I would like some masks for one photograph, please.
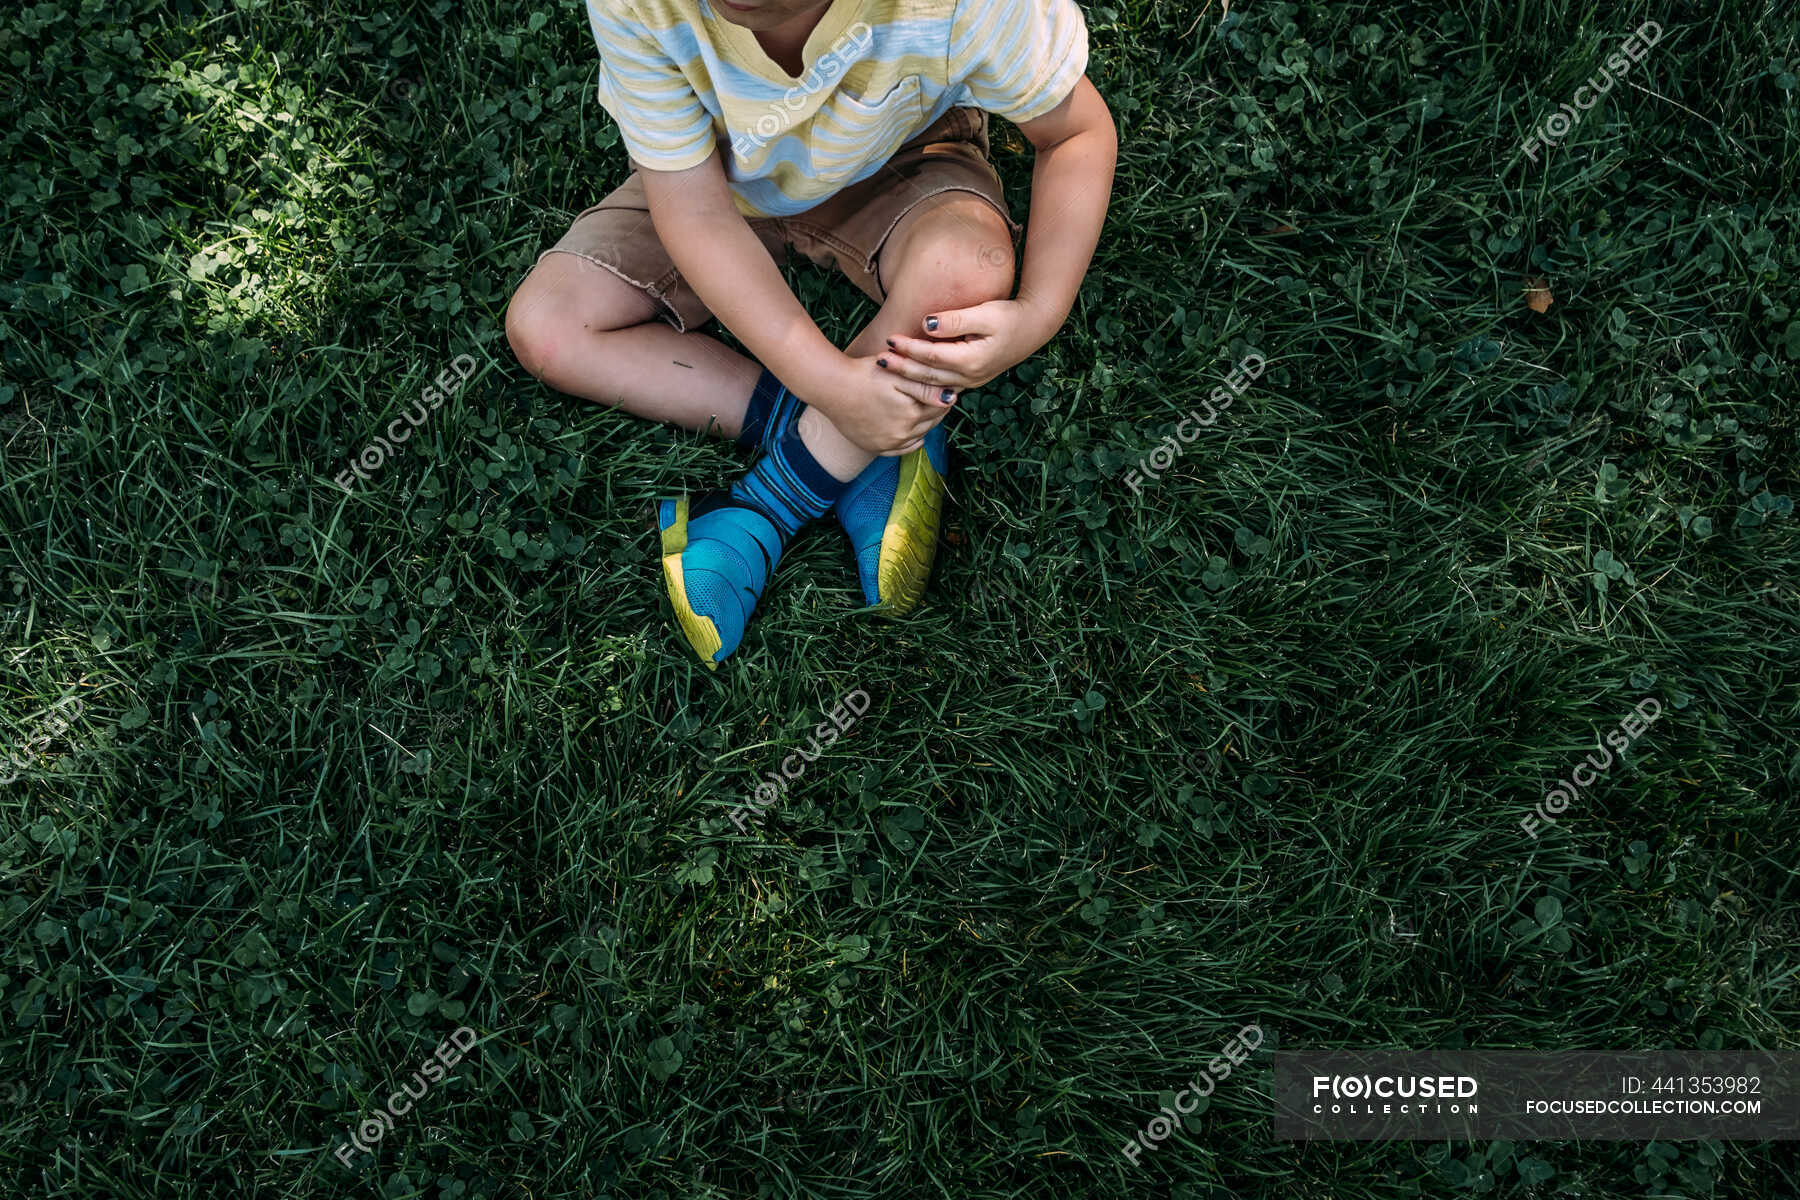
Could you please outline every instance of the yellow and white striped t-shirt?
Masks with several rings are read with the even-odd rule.
[[[696,167],[718,146],[739,208],[750,216],[790,216],[804,211],[875,172],[903,144],[954,106],[975,106],[1019,123],[1046,114],[1065,99],[1087,70],[1086,24],[1074,0],[833,0],[803,49],[804,70],[794,77],[770,58],[751,31],[722,18],[711,0],[586,0],[600,56],[599,99],[618,125],[630,157],[647,169],[673,171]]]

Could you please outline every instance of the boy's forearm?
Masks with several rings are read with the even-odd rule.
[[[680,172],[653,181],[647,173],[646,187],[653,224],[674,265],[708,308],[771,373],[827,416],[835,388],[831,376],[842,356],[818,328],[786,284],[773,260],[730,199],[720,176],[716,196],[703,180],[696,186],[681,186]]]
[[[790,290],[775,263],[742,216],[735,213],[691,219],[685,214],[673,218],[665,243],[679,271],[710,310],[743,344],[753,356],[807,402],[830,415],[831,371],[841,356]]]
[[[1117,156],[1117,134],[1106,105],[1085,78],[1072,96],[1058,111],[1023,128],[1037,145],[1018,302],[1025,306],[1040,345],[1050,340],[1069,315],[1100,239],[1109,203]]]

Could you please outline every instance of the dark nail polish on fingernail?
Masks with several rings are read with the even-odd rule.
[[[940,399],[942,403],[947,405],[953,403],[955,398],[955,393],[949,389],[943,389]]]
[[[934,333],[939,328],[939,319],[935,316],[928,316],[924,323],[927,330]]]
[[[887,346],[891,349],[897,349],[894,339],[888,338],[886,341]]]
[[[878,358],[878,366],[885,368],[889,365],[885,358]]]

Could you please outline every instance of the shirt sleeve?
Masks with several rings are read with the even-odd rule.
[[[949,74],[962,80],[979,107],[1017,123],[1045,115],[1064,101],[1087,71],[1088,39],[1084,17],[1074,0],[958,0],[952,27]]]
[[[586,7],[600,57],[598,100],[617,124],[631,159],[652,170],[679,171],[699,165],[715,150],[717,139],[711,117],[683,71],[625,5],[613,0],[587,0]]]

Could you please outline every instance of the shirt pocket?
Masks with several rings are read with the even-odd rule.
[[[860,98],[841,91],[829,97],[812,123],[816,134],[811,147],[815,164],[828,169],[834,165],[859,166],[889,158],[906,141],[923,129],[922,79],[916,75],[904,78],[877,99]]]

